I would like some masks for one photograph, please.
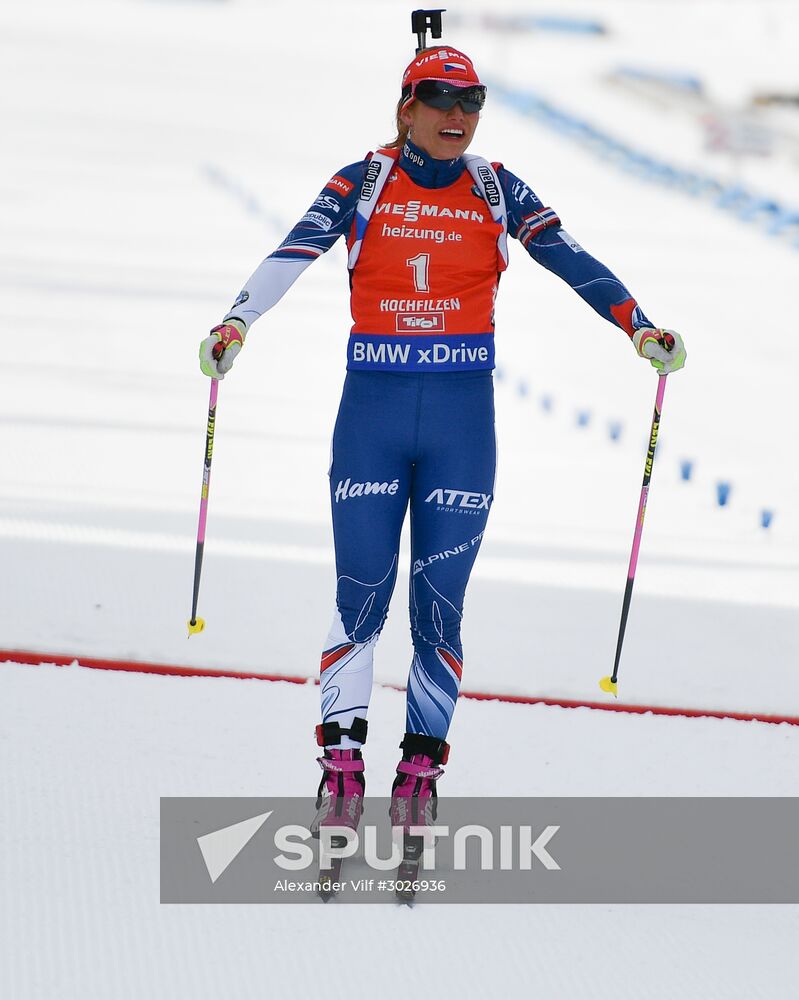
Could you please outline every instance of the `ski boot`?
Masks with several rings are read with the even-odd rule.
[[[447,762],[450,747],[446,742],[437,738],[415,733],[406,733],[400,747],[403,751],[403,757],[397,766],[397,776],[392,787],[390,814],[392,826],[403,828],[403,859],[398,869],[395,886],[395,893],[399,902],[411,903],[415,896],[414,883],[418,881],[419,869],[424,846],[424,836],[410,833],[411,827],[426,827],[434,825],[437,811],[436,780],[444,773],[440,765]]]
[[[357,829],[363,810],[363,801],[365,788],[364,765],[360,749],[347,749],[329,748],[326,744],[340,742],[344,734],[362,743],[366,740],[367,722],[356,717],[350,730],[342,730],[338,723],[324,723],[316,728],[317,743],[325,748],[323,757],[317,759],[324,773],[318,790],[316,804],[317,813],[310,827],[311,835],[318,838],[320,826],[353,829]],[[340,882],[342,858],[328,859],[329,865],[320,866],[319,880],[320,884],[319,894],[326,903],[335,893],[333,883]],[[332,834],[330,842],[332,848],[341,848],[347,844],[347,835]]]

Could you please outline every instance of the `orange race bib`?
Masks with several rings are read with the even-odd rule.
[[[447,188],[429,189],[416,185],[404,171],[394,167],[371,216],[352,278],[351,307],[353,322],[348,353],[348,367],[416,371],[493,367],[494,306],[500,272],[505,266],[496,247],[502,225],[494,220],[485,201],[475,193],[475,183],[468,171]]]

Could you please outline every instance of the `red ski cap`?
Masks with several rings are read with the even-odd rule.
[[[470,58],[458,50],[442,46],[435,46],[417,55],[404,72],[402,79],[403,94],[407,93],[406,105],[413,99],[413,92],[417,83],[423,80],[432,80],[445,81],[454,85],[466,87],[480,85],[479,77]]]

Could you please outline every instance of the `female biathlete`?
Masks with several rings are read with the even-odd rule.
[[[517,239],[534,260],[566,281],[592,308],[627,334],[637,352],[665,374],[683,366],[686,354],[679,334],[654,327],[621,282],[566,233],[555,210],[545,206],[526,184],[500,164],[464,155],[473,138],[486,95],[470,58],[453,48],[437,46],[420,51],[405,71],[396,116],[398,137],[377,153],[339,170],[279,247],[259,265],[222,321],[200,345],[201,368],[210,378],[224,378],[242,347],[250,325],[280,299],[305,269],[343,234],[348,244],[353,325],[349,337],[346,378],[334,432],[329,475],[337,576],[336,609],[321,660],[321,723],[315,732],[323,753],[317,824],[358,826],[365,783],[361,747],[366,742],[374,647],[383,626],[396,577],[401,528],[409,506],[411,522],[410,622],[414,652],[408,681],[406,729],[392,794],[393,825],[430,822],[437,780],[450,750],[446,738],[458,695],[463,663],[460,628],[465,589],[479,549],[494,496],[495,448],[492,370],[494,366],[494,305],[500,275],[507,265],[507,236]]]

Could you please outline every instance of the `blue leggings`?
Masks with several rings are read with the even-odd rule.
[[[490,371],[424,374],[349,371],[346,379],[333,437],[330,482],[337,574],[336,611],[321,662],[322,720],[348,730],[357,716],[366,720],[373,676],[373,649],[385,621],[396,578],[401,528],[410,504],[411,530],[410,622],[414,653],[408,682],[406,731],[445,739],[459,692],[463,658],[459,631],[466,587],[483,535],[493,496],[496,458],[492,375]],[[326,742],[328,746],[357,747],[360,742],[346,735]]]

